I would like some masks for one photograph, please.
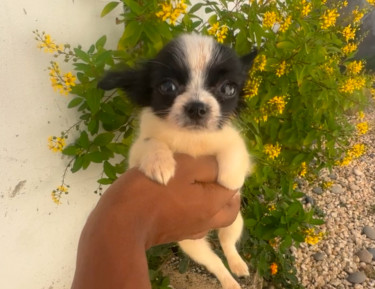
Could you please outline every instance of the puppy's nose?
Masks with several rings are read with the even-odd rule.
[[[190,102],[192,103],[188,103],[185,107],[185,111],[188,116],[192,119],[201,119],[207,115],[208,110],[207,106],[204,103],[200,102]]]

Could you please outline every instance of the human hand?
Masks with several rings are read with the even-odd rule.
[[[195,159],[186,155],[175,155],[177,164],[175,176],[168,182],[167,186],[161,185],[151,180],[138,170],[134,169],[129,170],[107,189],[90,215],[82,232],[78,248],[76,271],[71,289],[123,289],[132,288],[147,289],[151,288],[148,279],[147,262],[144,250],[154,245],[191,238],[201,238],[211,229],[228,226],[234,221],[238,213],[240,205],[239,195],[234,191],[227,190],[216,183],[218,170],[216,161],[214,157],[202,157]]]

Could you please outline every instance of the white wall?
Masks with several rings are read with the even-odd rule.
[[[94,192],[99,172],[98,168],[91,168],[86,173],[68,174],[67,181],[71,186],[69,195],[63,199],[63,204],[58,206],[53,203],[50,196],[51,191],[59,184],[68,159],[61,159],[61,154],[55,154],[47,149],[47,136],[57,135],[76,121],[75,113],[65,108],[71,97],[56,94],[50,86],[47,68],[52,57],[37,49],[32,31],[36,29],[47,32],[59,43],[80,44],[86,48],[104,34],[108,36],[109,47],[115,47],[121,28],[113,23],[116,12],[102,19],[99,17],[101,10],[108,1],[99,0],[0,0],[0,7],[0,241],[0,289],[36,289],[69,288],[74,268],[77,242],[80,232],[88,214],[98,200]]]

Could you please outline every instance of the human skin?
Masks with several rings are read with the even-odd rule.
[[[82,231],[78,247],[76,269],[71,289],[151,289],[148,274],[148,267],[145,251],[152,246],[160,244],[204,237],[209,230],[228,226],[234,221],[238,213],[240,205],[240,198],[236,191],[226,189],[216,183],[218,170],[216,161],[214,157],[207,157],[193,158],[186,155],[176,154],[175,158],[177,163],[175,175],[165,186],[152,181],[137,169],[130,169],[121,176],[107,189],[90,215]]]

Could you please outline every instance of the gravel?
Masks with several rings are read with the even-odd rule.
[[[305,206],[315,206],[325,214],[325,224],[319,228],[325,233],[323,240],[314,246],[302,242],[299,248],[293,250],[296,260],[296,266],[299,280],[306,289],[325,288],[334,288],[347,289],[351,288],[362,289],[375,288],[375,156],[375,111],[367,111],[365,120],[369,123],[369,132],[358,140],[366,145],[366,153],[358,159],[347,166],[334,168],[332,172],[323,170],[318,180],[328,180],[334,184],[329,189],[323,189],[316,184],[302,188],[306,195],[313,196],[314,202],[303,202]]]

